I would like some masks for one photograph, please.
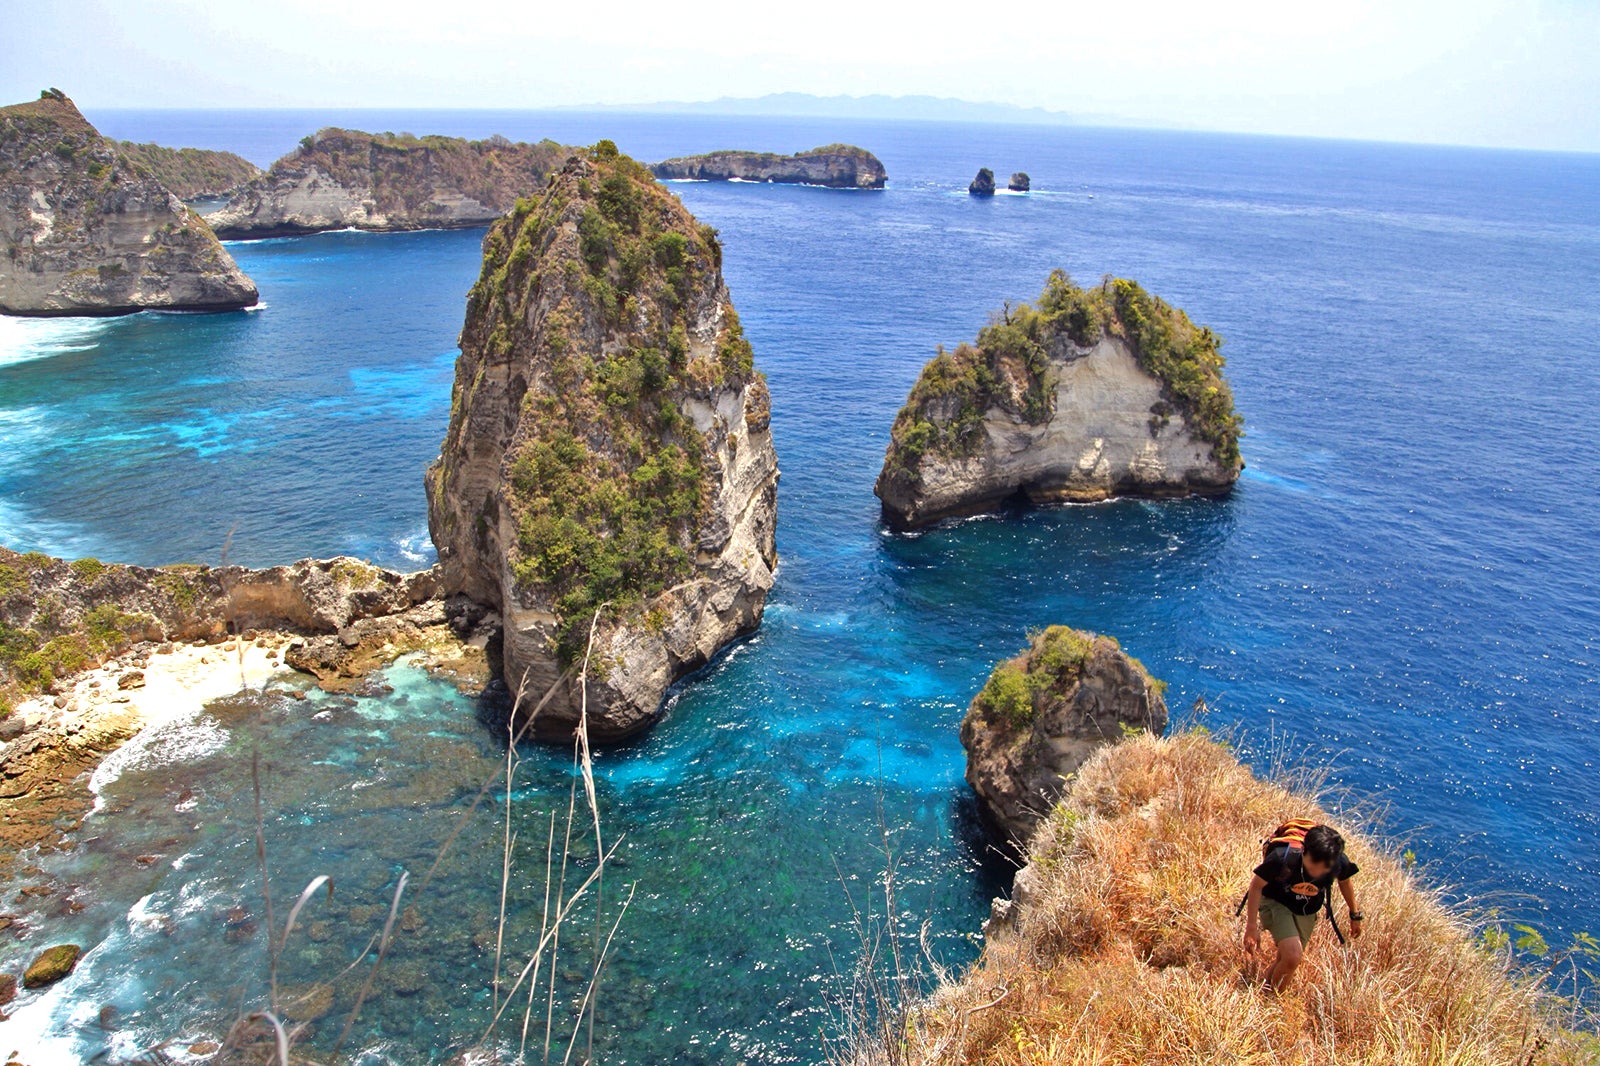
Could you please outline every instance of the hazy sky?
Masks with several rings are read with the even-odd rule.
[[[1326,136],[1600,151],[1600,0],[1097,0],[1090,2],[915,4],[874,0],[843,5],[732,0],[420,3],[409,0],[38,0],[14,11],[0,44],[0,101],[16,102],[58,85],[85,107],[325,106],[510,108],[706,99],[790,91],[824,94],[929,94],[1120,117],[1152,125]]]

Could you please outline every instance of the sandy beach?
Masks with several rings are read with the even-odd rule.
[[[17,853],[29,847],[55,848],[93,806],[92,773],[103,759],[140,732],[197,712],[205,703],[243,690],[263,688],[275,675],[294,673],[281,662],[285,645],[293,638],[283,633],[263,633],[213,644],[180,644],[130,652],[74,677],[59,694],[41,696],[20,704],[13,714],[25,727],[21,735],[0,746],[0,876],[10,876]]]

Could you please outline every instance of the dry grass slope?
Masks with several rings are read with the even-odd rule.
[[[1039,1066],[1239,1064],[1290,1066],[1553,1064],[1590,1061],[1594,1042],[1568,1034],[1550,1020],[1552,997],[1510,974],[1507,957],[1488,952],[1409,868],[1357,832],[1347,832],[1368,927],[1363,938],[1342,949],[1322,922],[1291,989],[1278,998],[1257,990],[1256,968],[1244,955],[1235,907],[1258,856],[1260,836],[1285,817],[1308,814],[1335,822],[1310,797],[1255,778],[1224,745],[1196,733],[1166,739],[1142,736],[1106,748],[1085,764],[1066,799],[1039,829],[1012,931],[990,936],[983,957],[959,983],[947,984],[886,1031],[893,1036],[854,1044],[857,1063],[971,1063]]]

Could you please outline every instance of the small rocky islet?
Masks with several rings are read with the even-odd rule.
[[[1226,495],[1244,467],[1238,447],[1243,425],[1222,372],[1221,338],[1130,280],[1109,278],[1085,290],[1057,270],[1035,303],[1010,306],[979,334],[975,343],[940,352],[922,371],[895,420],[876,488],[889,527],[908,531],[950,518],[992,513],[1020,501],[1030,504],[1097,501],[1123,496],[1154,498]]]
[[[33,316],[121,315],[149,309],[200,311],[236,310],[257,304],[258,291],[202,220],[144,166],[98,133],[63,92],[47,89],[38,100],[0,108],[0,313]]]

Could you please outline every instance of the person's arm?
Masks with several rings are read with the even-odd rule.
[[[1350,935],[1353,940],[1362,936],[1363,916],[1358,907],[1352,878],[1346,878],[1337,882],[1340,891],[1346,903],[1349,916]]]
[[[1266,884],[1265,880],[1258,875],[1253,875],[1247,894],[1245,903],[1246,923],[1244,938],[1244,946],[1247,951],[1254,952],[1259,948],[1260,933],[1258,915],[1262,890]]]

